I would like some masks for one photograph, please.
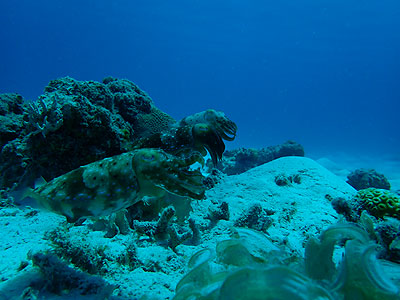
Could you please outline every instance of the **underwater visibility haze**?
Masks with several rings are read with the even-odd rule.
[[[400,90],[400,2],[396,0],[174,0],[69,0],[3,1],[0,7],[0,299],[100,299],[123,300],[144,299],[261,300],[356,299],[371,300],[400,299],[400,137],[399,130]]]
[[[1,5],[1,92],[19,92],[25,99],[36,100],[51,79],[67,76],[80,80],[101,80],[108,76],[130,79],[148,93],[160,108],[177,119],[208,108],[222,110],[239,124],[239,132],[235,146],[262,147],[292,139],[306,145],[307,150],[321,155],[334,151],[358,153],[394,154],[400,145],[397,122],[400,100],[400,5],[396,0],[374,1],[339,0],[269,1],[254,0],[248,1],[233,0],[201,1],[130,1],[126,0],[106,1],[31,1],[23,0],[18,2],[2,1]]]

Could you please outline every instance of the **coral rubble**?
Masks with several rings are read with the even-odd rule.
[[[29,256],[35,266],[39,267],[43,277],[42,281],[38,280],[34,285],[37,290],[51,292],[59,295],[68,293],[69,297],[77,297],[81,295],[96,297],[98,299],[105,299],[109,297],[115,288],[115,286],[106,283],[102,278],[88,275],[82,272],[72,269],[63,262],[56,256],[51,254],[36,253]]]

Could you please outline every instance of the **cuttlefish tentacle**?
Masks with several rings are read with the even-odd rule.
[[[210,109],[205,111],[189,116],[174,124],[168,129],[137,141],[133,148],[139,149],[142,148],[159,148],[175,155],[184,156],[193,151],[198,151],[204,156],[209,152],[214,165],[220,160],[225,149],[224,140],[230,141],[235,140],[237,128],[236,124],[228,118],[221,112]]]
[[[146,149],[132,151],[95,162],[78,168],[29,191],[24,195],[34,198],[44,207],[59,214],[66,216],[69,222],[76,222],[80,217],[99,216],[105,216],[124,208],[128,207],[140,201],[145,197],[162,197],[169,193],[200,199],[204,197],[205,188],[202,183],[203,177],[199,170],[189,170],[190,165],[201,160],[199,154],[195,152],[186,158],[176,157],[159,149]]]
[[[195,149],[205,148],[210,154],[214,165],[220,160],[225,149],[225,145],[223,140],[232,141],[236,138],[237,125],[232,121],[222,112],[211,109],[204,111],[185,118],[179,122],[179,126],[193,126],[193,134]]]

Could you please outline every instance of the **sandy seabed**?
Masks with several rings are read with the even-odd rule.
[[[173,251],[166,246],[143,239],[137,241],[137,260],[142,263],[132,270],[115,262],[133,240],[134,232],[126,235],[119,234],[112,238],[104,238],[104,232],[91,230],[87,225],[69,227],[68,236],[73,243],[96,246],[104,246],[106,255],[111,259],[107,266],[107,272],[100,275],[105,281],[116,286],[111,299],[173,299],[176,285],[188,270],[187,263],[192,255],[202,249],[214,249],[217,242],[229,239],[234,221],[255,205],[260,205],[265,210],[271,212],[270,216],[271,224],[266,232],[270,240],[277,246],[282,246],[299,256],[303,256],[305,244],[310,236],[316,236],[329,226],[338,222],[341,218],[331,205],[329,199],[337,197],[351,198],[356,192],[345,180],[348,173],[358,167],[369,167],[374,164],[373,160],[362,161],[342,156],[336,160],[332,157],[314,160],[302,157],[284,157],[255,168],[239,175],[226,176],[213,188],[207,191],[205,200],[192,202],[192,216],[198,224],[205,224],[209,210],[223,202],[229,203],[230,220],[221,220],[207,230],[202,231],[200,243],[196,246],[181,244]],[[27,258],[28,253],[34,253],[53,249],[53,245],[45,237],[45,233],[65,225],[65,218],[46,211],[37,211],[24,207],[6,207],[0,209],[0,226],[1,230],[0,249],[0,299],[25,299],[20,296],[30,286],[31,282],[41,276],[40,272]],[[387,176],[394,190],[400,189],[400,163],[395,161],[381,161],[372,167]],[[279,187],[275,182],[275,178],[280,175],[292,176],[299,175],[302,181]],[[71,299],[70,295],[43,294],[44,299]],[[93,294],[91,298],[77,296],[73,299],[98,299]]]

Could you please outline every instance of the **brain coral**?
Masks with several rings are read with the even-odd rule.
[[[358,191],[354,199],[365,209],[372,215],[376,217],[381,218],[384,216],[390,216],[395,218],[400,219],[400,197],[394,193],[384,189],[369,188]]]
[[[138,120],[136,125],[137,131],[141,134],[137,137],[145,137],[155,133],[161,132],[169,127],[173,123],[175,123],[175,121],[172,117],[153,106],[150,113],[146,114],[142,114],[137,118]]]

